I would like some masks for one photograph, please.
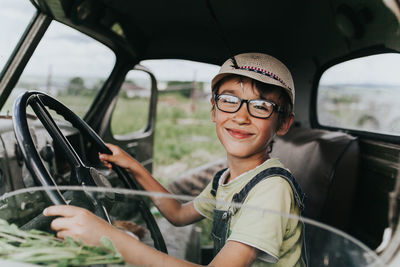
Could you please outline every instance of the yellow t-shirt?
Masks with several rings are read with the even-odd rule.
[[[301,253],[303,241],[302,229],[303,225],[297,216],[291,217],[286,214],[300,215],[300,210],[295,201],[292,189],[288,182],[283,178],[279,176],[274,176],[260,182],[252,189],[243,203],[244,207],[239,208],[231,220],[228,241],[232,240],[243,243],[258,249],[259,253],[258,257],[252,266],[305,266]],[[233,195],[241,190],[255,175],[264,170],[271,167],[283,167],[282,163],[276,158],[267,160],[267,161],[253,169],[224,184],[228,171],[223,174],[220,179],[216,197],[210,194],[212,183],[210,183],[194,201],[194,207],[201,214],[209,219],[213,220],[213,212],[214,208],[225,210],[229,208]],[[215,202],[206,200],[217,200]]]

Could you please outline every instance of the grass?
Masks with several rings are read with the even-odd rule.
[[[149,105],[148,101],[143,101],[142,99],[132,98],[134,99],[123,98],[119,98],[115,109],[114,109],[111,121],[111,130],[113,134],[118,135],[122,135],[138,131],[142,129],[146,126],[148,117]]]
[[[215,127],[210,118],[210,111],[211,107],[208,99],[199,99],[193,102],[177,94],[166,94],[159,97],[157,113],[154,152],[154,174],[164,185],[187,170],[201,165],[222,157],[224,153],[215,132]]]
[[[160,164],[170,164],[177,160],[180,160],[200,149],[212,153],[216,153],[221,149],[215,133],[214,126],[210,118],[210,105],[208,101],[204,100],[195,101],[193,109],[190,102],[184,100],[180,100],[175,98],[161,97],[159,102],[157,114],[156,130],[155,159]]]

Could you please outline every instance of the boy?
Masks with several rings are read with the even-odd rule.
[[[238,55],[226,61],[212,81],[212,120],[215,124],[218,137],[227,152],[228,169],[219,172],[213,180],[194,201],[182,204],[174,199],[152,197],[153,202],[164,216],[173,224],[178,226],[185,225],[201,220],[205,217],[213,219],[213,232],[215,257],[209,265],[214,266],[248,266],[255,262],[264,265],[276,263],[276,266],[303,266],[304,262],[301,254],[303,239],[301,221],[284,217],[252,212],[247,209],[241,209],[227,203],[233,202],[242,203],[274,211],[299,215],[303,206],[303,195],[296,182],[278,160],[269,158],[273,136],[286,134],[293,122],[294,88],[290,72],[280,61],[268,55],[256,53],[248,53]],[[99,244],[100,236],[108,236],[128,263],[143,266],[189,266],[193,264],[172,257],[157,251],[116,229],[86,210],[71,206],[52,206],[43,211],[46,216],[63,216],[54,220],[51,225],[59,237],[71,236],[92,244]],[[100,160],[110,169],[113,162],[131,172],[146,191],[169,193],[139,163],[118,147],[109,144],[112,155],[100,154]],[[202,202],[203,198],[219,200],[215,202]]]

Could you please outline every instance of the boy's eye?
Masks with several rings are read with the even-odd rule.
[[[239,99],[236,97],[235,96],[223,95],[222,97],[221,95],[219,99],[221,99],[219,100],[225,103],[234,104],[239,102]]]
[[[254,104],[253,107],[257,109],[264,110],[266,110],[267,109],[265,105],[259,104]]]
[[[270,108],[272,105],[269,103],[265,101],[256,101],[252,102],[252,105],[254,108],[261,109],[265,110]]]
[[[273,108],[273,105],[270,103],[266,101],[258,100],[251,102],[251,107],[259,112],[266,112],[270,113]]]

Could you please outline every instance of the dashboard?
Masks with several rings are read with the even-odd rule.
[[[40,185],[35,183],[25,164],[24,159],[17,143],[13,129],[12,120],[10,116],[0,118],[0,197],[8,192]],[[32,138],[42,160],[45,166],[58,185],[69,185],[71,170],[62,150],[55,146],[51,137],[38,119],[30,116],[28,123]],[[12,210],[11,206],[15,206],[19,208],[24,205],[26,213],[22,212],[6,214],[2,214],[2,218],[8,218],[11,222],[23,217],[30,213],[30,208],[37,210],[45,206],[46,202],[42,194],[31,193],[33,194],[24,194],[23,199],[14,198],[15,202],[0,203],[0,214],[4,210]],[[86,152],[84,146],[84,141],[79,131],[66,122],[62,121],[57,121],[58,126],[81,158],[85,162],[87,158]]]
[[[47,206],[52,204],[49,200],[48,196],[42,191],[34,191],[30,192],[29,188],[42,185],[35,182],[26,165],[21,151],[18,145],[14,132],[11,116],[0,117],[0,209],[0,217],[10,222],[14,222],[20,225],[28,221],[36,216]],[[28,125],[33,141],[43,163],[54,180],[57,185],[71,185],[71,176],[73,173],[63,150],[54,143],[52,138],[42,124],[35,116],[28,115]],[[122,181],[114,171],[110,171],[101,164],[97,156],[97,151],[94,146],[87,142],[80,132],[68,122],[64,120],[55,120],[61,131],[86,166],[94,167],[109,183],[110,187],[124,187]],[[7,197],[15,191],[21,189],[28,189],[28,193],[21,194],[11,198]]]

